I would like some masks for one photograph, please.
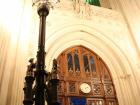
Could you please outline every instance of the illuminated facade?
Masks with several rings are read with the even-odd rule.
[[[52,67],[52,62],[54,58],[58,58],[61,53],[67,49],[76,46],[83,46],[94,52],[101,57],[106,64],[110,71],[114,85],[119,105],[140,105],[140,99],[139,101],[140,93],[140,53],[140,27],[140,0],[99,0],[101,6],[94,6],[79,0],[61,0],[53,9],[50,9],[50,13],[46,20],[46,70],[50,71]],[[31,57],[36,57],[37,46],[39,26],[39,18],[36,12],[35,7],[32,7],[32,0],[7,0],[0,3],[0,56],[0,105],[21,105],[23,100],[23,89],[25,73],[27,68],[28,59]]]

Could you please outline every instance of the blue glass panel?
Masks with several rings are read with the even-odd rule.
[[[95,72],[96,72],[96,66],[94,60],[95,59],[91,56],[90,55],[90,60],[91,70]]]
[[[86,105],[86,98],[82,97],[71,97],[70,100],[70,105]]]

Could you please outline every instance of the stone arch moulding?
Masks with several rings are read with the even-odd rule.
[[[113,83],[114,83],[117,95],[118,101],[119,101],[119,105],[136,105],[135,102],[134,93],[131,91],[134,89],[132,89],[130,81],[128,82],[129,81],[123,78],[129,74],[131,74],[131,67],[130,67],[126,58],[117,45],[107,37],[106,33],[103,33],[92,27],[89,27],[84,25],[78,24],[79,25],[74,25],[68,26],[64,28],[59,29],[59,31],[55,31],[49,38],[46,42],[47,47],[46,48],[46,68],[49,72],[50,71],[52,67],[52,63],[53,59],[58,57],[63,51],[70,47],[78,45],[81,45],[89,49],[99,55],[107,65],[108,66],[113,79]]]

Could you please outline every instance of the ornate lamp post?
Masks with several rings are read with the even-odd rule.
[[[37,9],[40,18],[39,33],[38,47],[37,56],[37,60],[35,64],[32,57],[29,61],[31,63],[28,66],[28,67],[25,79],[25,84],[23,89],[24,91],[24,97],[23,104],[26,105],[45,105],[45,100],[46,100],[48,105],[59,105],[58,101],[57,92],[57,87],[59,80],[58,76],[57,75],[57,62],[54,58],[53,65],[53,69],[51,73],[47,73],[45,70],[45,35],[46,21],[46,17],[49,13],[50,4],[52,4],[49,1],[45,0],[35,0],[37,1],[33,2],[33,5],[36,4],[38,5],[38,11]],[[45,83],[47,82],[48,84]],[[34,83],[34,87],[33,85]]]

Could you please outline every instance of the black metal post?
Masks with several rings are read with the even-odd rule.
[[[24,98],[23,104],[26,105],[33,105],[33,97],[32,86],[34,79],[32,76],[26,76],[25,79],[26,82],[25,82],[23,90],[24,90],[24,95],[25,93]]]
[[[51,104],[49,105],[60,105],[59,101],[58,103],[58,98],[57,87],[59,83],[59,80],[57,79],[51,79],[50,81],[52,85],[51,88],[51,103],[50,101]]]
[[[33,58],[32,58],[29,60],[30,64],[28,67],[25,79],[25,84],[23,90],[24,88],[24,97],[23,104],[26,105],[45,105],[45,100],[47,101],[48,105],[60,105],[58,101],[57,87],[58,87],[59,80],[58,75],[57,65],[57,61],[55,58],[53,61],[53,69],[51,73],[46,73],[45,68],[45,39],[46,17],[49,13],[49,7],[47,3],[40,3],[40,5],[38,7],[38,13],[40,18],[39,33],[38,49],[37,56],[37,60],[35,64]],[[35,79],[35,83],[33,86],[34,81]],[[48,84],[45,83],[48,82]]]
[[[60,105],[60,103],[58,101],[58,89],[59,79],[57,67],[57,61],[55,58],[53,61],[53,67],[51,75],[51,78],[49,82],[50,82],[51,86],[50,89],[51,87],[51,103],[50,101],[51,105]]]
[[[39,5],[38,9],[38,13],[40,17],[39,35],[38,49],[37,56],[36,68],[35,77],[35,82],[36,86],[35,91],[35,105],[45,105],[45,35],[46,21],[46,17],[49,13],[49,10],[48,5],[44,4],[40,4],[42,5]]]
[[[29,60],[30,64],[29,66],[28,64],[28,69],[27,70],[24,84],[24,89],[23,87],[24,93],[24,97],[23,104],[26,105],[33,105],[33,87],[34,77],[34,73],[33,69],[35,68],[35,62],[34,64],[33,59],[31,59]]]

